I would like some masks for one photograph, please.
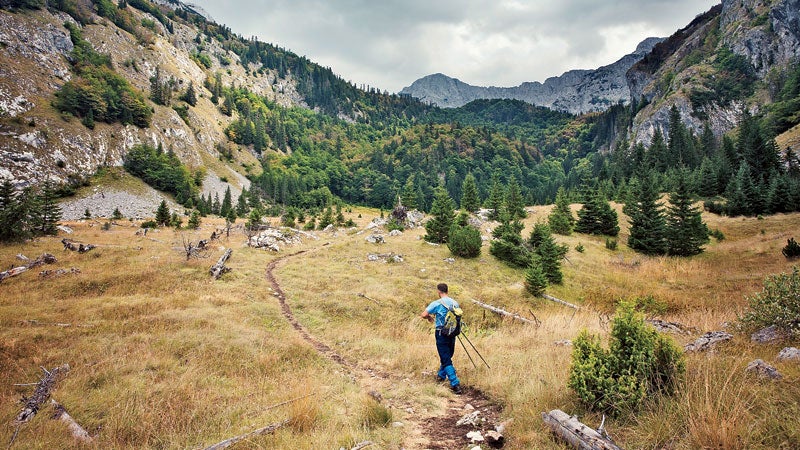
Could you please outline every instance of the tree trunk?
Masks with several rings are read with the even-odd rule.
[[[526,323],[531,324],[538,325],[537,322],[523,317],[515,313],[511,313],[497,307],[472,299],[472,302],[483,308],[498,314]]]
[[[545,423],[552,431],[552,432],[572,446],[581,450],[622,450],[609,439],[604,438],[601,434],[580,422],[576,417],[572,417],[560,410],[556,409],[549,412],[543,412],[542,417]]]
[[[563,305],[577,310],[579,307],[575,305],[546,294],[542,294],[542,297],[546,299]]]
[[[0,282],[7,278],[13,277],[25,272],[30,269],[46,264],[52,264],[57,261],[53,254],[45,253],[36,259],[23,266],[16,267],[6,271],[0,272]]]
[[[64,407],[51,398],[51,403],[55,411],[52,419],[56,420],[60,420],[65,423],[72,436],[77,440],[83,442],[88,443],[93,441],[93,439],[85,429],[80,425],[69,415]]]
[[[232,254],[232,249],[228,248],[224,253],[214,265],[210,269],[210,273],[212,277],[216,280],[224,273],[231,270],[231,269],[225,266],[225,263]]]
[[[33,396],[26,399],[25,404],[22,410],[14,420],[15,426],[30,421],[36,414],[42,405],[49,397],[59,375],[70,370],[69,365],[65,364],[60,367],[55,368],[50,371],[42,368],[45,373],[45,377],[38,382]]]

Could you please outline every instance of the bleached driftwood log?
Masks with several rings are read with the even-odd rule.
[[[41,256],[25,265],[13,268],[6,271],[0,272],[0,282],[7,278],[13,277],[25,272],[30,269],[46,264],[54,264],[57,260],[53,255],[48,253],[41,254]]]
[[[65,423],[72,436],[77,440],[86,443],[92,442],[93,439],[86,430],[69,415],[64,407],[53,399],[51,399],[51,403],[55,411],[51,419],[58,420]]]
[[[564,301],[552,296],[546,294],[542,294],[542,297],[546,299],[563,305],[574,309],[580,309],[578,306],[568,302]]]
[[[289,421],[288,419],[281,422],[277,422],[242,435],[233,437],[220,442],[211,446],[205,448],[205,450],[221,450],[229,447],[242,440],[261,435],[273,433],[276,430],[286,425]]]
[[[225,266],[225,262],[228,260],[232,253],[232,249],[228,248],[219,259],[210,269],[210,274],[214,279],[218,279],[222,274],[231,270],[231,269]]]
[[[543,412],[542,417],[546,425],[559,437],[568,443],[572,446],[581,450],[622,450],[616,444],[605,438],[595,430],[582,423],[575,417],[571,416],[560,410],[556,409],[549,412]]]
[[[538,325],[537,322],[523,317],[515,313],[511,313],[500,308],[472,299],[472,302],[483,308],[493,312],[513,319],[518,320],[524,323]]]
[[[37,384],[33,395],[26,399],[23,409],[13,421],[14,425],[19,425],[30,421],[36,414],[42,405],[50,396],[59,375],[69,372],[70,368],[68,364],[64,364],[49,371],[43,368],[45,375]]]

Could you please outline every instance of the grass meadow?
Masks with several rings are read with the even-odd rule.
[[[446,281],[466,312],[467,335],[492,368],[474,368],[461,347],[453,360],[463,384],[476,387],[503,408],[503,419],[514,419],[507,429],[507,449],[562,448],[542,425],[540,412],[560,408],[596,428],[602,418],[586,410],[566,386],[572,348],[555,342],[574,338],[582,328],[605,337],[616,301],[651,296],[651,315],[693,328],[693,334],[672,336],[681,346],[707,331],[727,330],[768,275],[791,270],[792,264],[779,253],[789,237],[798,237],[800,214],[768,216],[762,219],[703,216],[708,225],[726,235],[723,241],[712,240],[702,255],[692,258],[645,257],[626,248],[627,222],[619,210],[621,230],[617,251],[607,250],[604,237],[573,234],[555,238],[569,247],[562,285],[548,287],[548,294],[583,306],[577,311],[526,294],[522,272],[505,266],[489,254],[487,242],[478,259],[452,259],[448,248],[423,242],[424,229],[407,230],[400,236],[387,236],[384,244],[368,244],[364,227],[380,212],[356,207],[344,215],[358,223],[356,229],[321,232],[278,254],[246,247],[241,230],[212,243],[208,258],[186,260],[181,241],[204,239],[223,224],[207,217],[198,231],[164,229],[136,236],[137,224],[123,219],[105,231],[102,220],[67,223],[76,231],[68,238],[99,246],[85,255],[62,250],[61,236],[0,247],[0,270],[19,264],[17,253],[33,259],[46,251],[58,257],[57,264],[33,270],[0,283],[0,422],[0,443],[11,442],[22,395],[31,395],[33,387],[16,385],[37,382],[44,368],[69,364],[71,369],[57,384],[51,396],[95,437],[94,448],[200,448],[272,423],[289,420],[278,432],[239,443],[239,448],[289,449],[348,448],[366,440],[376,443],[371,448],[414,448],[408,441],[415,414],[437,412],[448,393],[429,379],[438,366],[430,325],[417,316],[435,296],[435,284]],[[800,364],[776,362],[776,354],[789,343],[758,345],[739,333],[712,353],[687,354],[687,375],[675,397],[649,399],[637,414],[607,421],[606,429],[623,448],[682,449],[787,449],[800,447]],[[264,272],[270,261],[301,251],[281,261],[274,273],[296,318],[313,336],[356,365],[390,375],[392,382],[380,386],[386,408],[377,407],[365,392],[368,388],[340,365],[311,347],[284,317]],[[46,407],[30,422],[21,426],[12,448],[81,448]],[[758,357],[776,366],[785,378],[769,383],[745,374],[745,366]],[[474,305],[472,298],[541,321],[538,327],[510,322]],[[207,272],[226,246],[234,249],[228,274],[213,282]],[[550,206],[532,208],[523,235],[527,236],[534,221],[546,219]],[[39,270],[74,267],[81,273],[42,279]],[[400,254],[403,262],[368,261],[369,253]]]

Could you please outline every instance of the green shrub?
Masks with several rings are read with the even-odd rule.
[[[739,317],[738,324],[741,329],[752,331],[770,325],[774,325],[796,338],[800,337],[800,272],[796,265],[790,274],[784,273],[770,276],[765,279],[763,291],[749,298],[749,308],[743,315]]]
[[[659,393],[669,395],[674,393],[679,379],[686,369],[681,352],[670,339],[659,334],[645,323],[642,316],[635,312],[632,303],[622,303],[618,308],[612,326],[609,349],[602,348],[599,338],[583,330],[573,342],[574,346],[568,385],[590,409],[614,415],[635,410],[647,396]]]
[[[718,242],[722,241],[726,238],[725,237],[722,231],[718,229],[714,229],[709,232],[709,236],[714,237]]]
[[[585,248],[582,243],[578,243],[575,248],[575,250],[579,253],[583,253],[585,252]]]
[[[608,238],[607,238],[605,242],[605,247],[609,250],[613,251],[617,249],[618,243],[616,239]]]
[[[465,258],[473,258],[480,255],[482,243],[480,232],[477,228],[469,225],[462,226],[455,224],[451,229],[448,237],[447,246],[454,255]]]
[[[788,241],[786,246],[782,249],[782,253],[787,259],[791,259],[795,258],[800,257],[800,245],[793,239],[795,238],[790,238]]]
[[[525,289],[531,294],[535,296],[540,296],[544,293],[548,283],[547,279],[537,258],[534,258],[534,260],[525,272]]]
[[[387,222],[386,227],[387,231],[389,232],[397,230],[402,232],[405,228],[402,223],[393,217]]]
[[[158,224],[153,220],[149,220],[147,221],[146,221],[141,224],[141,228],[145,228],[154,229],[158,227]]]

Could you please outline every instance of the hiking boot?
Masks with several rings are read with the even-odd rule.
[[[460,384],[452,386],[451,385],[451,389],[456,395],[460,395],[464,392],[463,391],[461,387]]]
[[[446,378],[443,378],[438,375],[435,375],[434,378],[437,383],[442,383],[446,381]]]

